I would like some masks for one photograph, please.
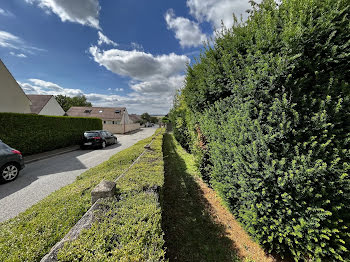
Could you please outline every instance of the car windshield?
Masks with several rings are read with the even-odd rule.
[[[84,135],[86,137],[94,137],[99,136],[99,133],[97,132],[85,132]]]
[[[10,147],[6,144],[0,141],[0,149],[9,149]]]

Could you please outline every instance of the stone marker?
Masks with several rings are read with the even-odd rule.
[[[63,248],[65,243],[69,241],[73,241],[77,239],[83,229],[87,229],[91,228],[92,225],[96,219],[95,218],[95,213],[96,211],[100,211],[101,207],[100,201],[98,201],[91,207],[77,223],[77,224],[72,227],[70,231],[66,234],[64,238],[51,248],[50,252],[42,258],[40,262],[56,262],[58,261],[57,256],[58,252]]]
[[[116,183],[112,181],[110,181],[102,180],[91,192],[91,198],[92,206],[98,199],[103,198],[114,197],[116,193]]]

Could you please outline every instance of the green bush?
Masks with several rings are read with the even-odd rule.
[[[350,234],[350,181],[348,173],[350,168],[350,120],[349,55],[350,35],[349,20],[350,6],[348,0],[284,0],[279,6],[273,0],[265,0],[259,5],[254,5],[248,23],[237,23],[230,29],[223,29],[212,45],[207,47],[197,63],[188,69],[186,84],[172,112],[172,118],[186,128],[186,132],[177,132],[184,144],[188,143],[201,162],[209,164],[210,182],[228,204],[235,215],[255,238],[270,251],[293,257],[296,261],[307,260],[322,260],[343,261],[349,258]],[[198,126],[203,137],[209,160],[205,159],[206,152],[199,154]]]
[[[113,180],[124,172],[144,150],[144,146],[150,142],[152,138],[150,137],[139,142],[131,147],[120,152],[113,156],[107,161],[95,167],[88,170],[79,176],[75,182],[56,191],[14,218],[4,222],[0,223],[0,261],[38,261],[59,241],[65,236],[71,228],[84,214],[91,207],[91,191],[102,179],[109,180]]]
[[[0,113],[0,139],[5,143],[21,151],[25,155],[38,153],[63,147],[78,144],[84,131],[89,130],[102,130],[102,120],[97,118],[84,118],[60,116],[46,116],[29,114],[7,113]]]
[[[117,182],[117,188],[120,193],[119,201],[115,202],[104,201],[106,212],[98,215],[97,219],[90,229],[84,230],[77,240],[65,244],[64,248],[60,250],[58,257],[59,261],[163,261],[165,256],[163,235],[163,231],[161,227],[161,209],[158,198],[158,194],[163,186],[164,182],[164,167],[162,149],[162,135],[159,135],[152,144],[152,150],[143,155],[135,165],[129,169],[125,176]]]

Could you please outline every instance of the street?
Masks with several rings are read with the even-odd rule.
[[[104,149],[92,150],[78,150],[27,164],[15,181],[8,183],[0,184],[0,222],[4,221],[17,215],[58,189],[73,182],[79,175],[88,169],[93,167],[107,160],[113,155],[131,146],[137,142],[154,134],[156,128],[143,128],[136,133],[125,135],[117,135],[118,139],[118,143],[114,145],[109,146]]]

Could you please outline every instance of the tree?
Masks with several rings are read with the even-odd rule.
[[[70,107],[75,106],[81,106],[90,107],[92,106],[91,102],[88,102],[86,97],[83,95],[79,96],[71,97],[64,95],[57,95],[55,97],[57,101],[66,113],[68,111]]]
[[[151,122],[151,117],[147,112],[145,114],[144,112],[141,116],[142,122],[142,124],[148,123],[146,122]]]
[[[150,122],[155,124],[158,123],[158,118],[156,117],[151,116],[150,118]]]

